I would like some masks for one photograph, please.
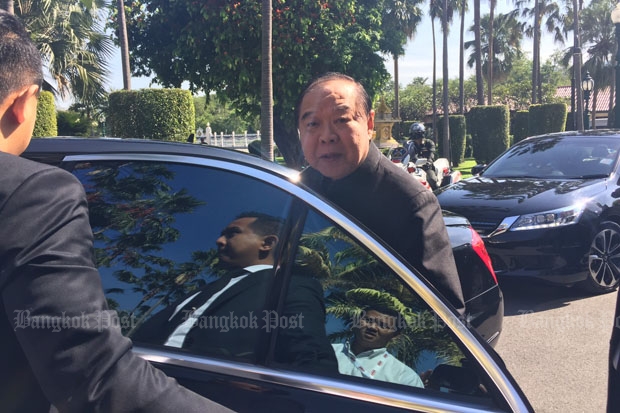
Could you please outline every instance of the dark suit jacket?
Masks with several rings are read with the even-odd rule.
[[[339,180],[333,180],[324,177],[316,170],[310,167],[306,168],[302,174],[302,182],[327,198],[357,219],[383,240],[427,278],[455,307],[462,314],[465,310],[462,290],[450,242],[442,215],[440,206],[435,195],[384,156],[375,145],[371,144],[367,158],[353,173]]]
[[[93,262],[93,240],[88,218],[87,203],[83,188],[77,179],[65,171],[0,152],[0,310],[0,341],[0,410],[4,412],[28,412],[49,411],[52,402],[59,411],[83,412],[98,411],[114,412],[135,411],[161,412],[180,411],[206,412],[227,410],[179,386],[176,382],[131,352],[131,341],[121,335],[120,329],[100,323],[102,319],[116,317],[115,313],[108,310],[98,272]]]
[[[334,353],[325,333],[325,310],[321,285],[312,277],[293,276],[289,285],[282,311],[277,314],[273,311],[264,310],[266,297],[273,285],[273,271],[269,269],[250,274],[220,295],[201,315],[195,317],[194,326],[188,333],[182,347],[198,353],[217,354],[254,361],[260,335],[278,330],[275,355],[276,361],[296,365],[308,365],[318,363],[331,364],[336,372],[337,365]],[[184,299],[162,310],[138,328],[132,338],[137,342],[145,342],[155,344],[164,344],[172,332],[188,317],[192,310],[198,308],[228,283],[230,277],[225,277],[206,286],[178,312],[177,307]]]

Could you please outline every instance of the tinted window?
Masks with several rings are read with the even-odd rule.
[[[325,298],[326,314],[325,331],[337,358],[338,377],[367,384],[424,388],[428,390],[463,394],[480,398],[490,398],[453,335],[441,320],[417,294],[386,265],[363,246],[321,214],[312,212],[308,215],[299,244],[294,271],[298,275],[315,278],[322,286]]]
[[[551,178],[555,177],[572,178],[591,178],[608,176],[615,164],[620,146],[620,141],[602,136],[600,137],[551,137],[524,142],[514,146],[500,158],[491,164],[482,174],[486,177],[516,177]]]
[[[127,161],[78,162],[72,169],[85,186],[89,203],[91,223],[95,237],[95,252],[109,306],[118,311],[123,331],[138,341],[170,345],[160,337],[139,333],[163,310],[178,306],[188,298],[215,282],[221,282],[228,274],[218,266],[216,239],[222,235],[224,228],[241,212],[256,211],[284,220],[290,203],[289,196],[271,186],[248,177],[206,167],[159,162]],[[257,336],[261,330],[258,322],[263,304],[269,288],[265,286],[254,291],[255,303],[244,312],[221,314],[201,321],[200,330],[226,339],[209,341],[214,348],[203,351],[233,358],[251,358],[254,344],[245,338],[239,338],[238,333],[250,331]],[[191,310],[178,307],[187,317]],[[239,346],[227,345],[231,338]],[[203,352],[194,345],[192,352]]]

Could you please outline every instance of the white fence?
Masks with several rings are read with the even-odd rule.
[[[205,137],[205,143],[214,146],[237,149],[247,149],[250,142],[260,139],[260,133],[252,134],[245,132],[242,134],[225,134],[221,132],[219,133],[214,133],[211,138]],[[197,132],[197,139],[195,139],[195,143],[201,144],[200,136]]]

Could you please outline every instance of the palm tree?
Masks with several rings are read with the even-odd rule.
[[[545,18],[544,24],[548,32],[554,34],[554,41],[563,44],[565,39],[563,32],[563,23],[565,19],[557,2],[546,0],[535,0],[534,8],[532,9],[524,6],[530,0],[520,0],[514,3],[521,12],[521,16],[531,19],[532,23],[526,27],[525,33],[533,39],[532,88],[532,93],[531,98],[532,104],[540,102],[542,97],[542,89],[540,69],[541,65],[540,56],[541,30],[542,25]]]
[[[609,17],[609,10],[615,6],[615,1],[611,0],[592,0],[588,7],[581,11],[582,43],[586,48],[589,58],[584,64],[584,69],[589,71],[592,77],[596,79],[592,102],[593,109],[591,113],[592,119],[591,125],[594,125],[594,121],[596,117],[596,107],[599,91],[607,87],[611,90],[615,90],[615,73],[612,63],[614,59],[616,47],[615,28]],[[613,100],[611,92],[609,109],[613,108]],[[608,115],[608,125],[612,125],[609,122],[612,117]]]
[[[488,87],[487,101],[489,105],[493,104],[492,94],[493,80],[493,64],[495,60],[494,57],[494,16],[495,10],[496,0],[490,0],[490,10],[487,30],[488,32],[487,36],[488,42],[488,60],[492,63],[487,66],[487,89]]]
[[[124,0],[118,0],[118,26],[119,38],[121,53],[123,80],[124,90],[131,90],[131,74],[129,52],[126,21],[125,14]]]
[[[386,50],[392,55],[394,62],[394,92],[395,96],[393,114],[394,118],[400,118],[398,57],[404,53],[403,47],[407,39],[411,40],[415,34],[418,25],[421,20],[422,12],[419,5],[423,0],[389,0],[386,4],[383,15],[384,41],[381,48]]]
[[[483,86],[482,63],[481,26],[480,4],[480,0],[474,0],[474,21],[473,30],[475,38],[474,41],[475,46],[474,47],[475,72],[476,80],[476,93],[478,105],[485,105]]]
[[[495,35],[493,59],[494,70],[492,72],[494,77],[493,81],[501,81],[510,73],[513,63],[522,56],[521,46],[521,42],[523,35],[523,24],[517,20],[518,10],[514,10],[506,14],[498,14],[495,20]],[[486,15],[481,20],[481,43],[482,67],[485,73],[489,73],[488,69],[490,56],[488,38],[488,31],[490,16]],[[466,50],[474,46],[474,49],[468,60],[468,67],[474,66],[476,53],[474,41],[469,41],[464,43]],[[470,31],[474,31],[474,26],[471,26]],[[488,83],[490,79],[485,79]]]
[[[464,57],[464,39],[465,19],[465,15],[468,10],[468,5],[467,0],[458,0],[460,4],[459,7],[460,18],[459,59],[459,114],[464,114],[464,64],[465,66]]]
[[[430,5],[430,14],[432,27],[433,43],[433,124],[432,122],[433,136],[434,140],[437,141],[436,100],[436,91],[437,87],[436,80],[436,52],[435,35],[434,20],[439,18],[442,23],[443,40],[443,73],[444,91],[447,91],[447,80],[448,82],[447,67],[448,62],[447,55],[447,38],[449,33],[448,24],[452,21],[453,13],[453,3],[443,0],[431,0]],[[448,149],[443,145],[447,142],[442,142],[443,151]],[[448,113],[446,104],[444,108],[444,113]],[[445,134],[450,132],[446,129],[444,129]],[[444,95],[444,105],[446,99]]]
[[[20,2],[15,12],[23,20],[31,33],[34,41],[43,56],[44,65],[56,85],[46,84],[47,89],[51,89],[63,98],[72,95],[77,102],[88,108],[96,108],[100,102],[105,100],[107,93],[105,86],[109,72],[107,62],[113,54],[113,43],[104,32],[106,0],[95,0],[89,9],[82,3],[65,0],[48,1],[37,0],[30,2]]]

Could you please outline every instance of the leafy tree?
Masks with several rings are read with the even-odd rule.
[[[61,110],[57,112],[57,120],[58,136],[89,136],[89,121],[78,112],[68,110],[66,111]]]
[[[531,76],[532,82],[531,100],[533,104],[540,103],[542,96],[541,63],[540,59],[541,27],[545,18],[544,25],[548,32],[554,34],[554,41],[563,44],[565,39],[563,29],[563,23],[565,19],[560,6],[558,2],[547,0],[534,0],[534,8],[524,7],[530,0],[519,0],[514,3],[520,11],[522,16],[530,19],[531,23],[527,26],[525,31],[527,35],[533,39],[533,59]]]
[[[592,108],[596,108],[599,91],[607,87],[611,90],[615,90],[615,72],[612,63],[614,59],[616,50],[615,28],[610,18],[610,12],[615,6],[616,2],[612,0],[592,0],[588,7],[584,8],[581,13],[582,43],[586,49],[589,57],[584,64],[584,69],[588,70],[596,81],[594,87],[592,103]],[[611,92],[609,104],[610,112],[614,105]],[[596,110],[592,110],[592,118],[595,119],[596,114]],[[609,122],[612,116],[608,116],[608,124],[611,126]],[[594,125],[594,121],[589,124]]]
[[[507,77],[510,73],[514,62],[522,56],[521,46],[521,42],[523,34],[522,26],[516,18],[516,10],[507,14],[498,14],[495,18],[494,29],[493,54],[493,61],[494,71],[488,72],[489,59],[491,55],[489,50],[488,35],[488,27],[490,23],[490,16],[485,16],[481,19],[482,37],[482,67],[486,73],[493,73],[494,78],[493,81],[501,81]],[[474,50],[468,60],[469,68],[473,66],[475,62],[476,49]],[[468,49],[476,46],[472,40],[465,43],[465,48]],[[476,27],[472,26],[469,30],[473,31]],[[490,81],[487,77],[486,82]]]
[[[113,44],[104,31],[104,20],[107,15],[106,6],[108,0],[94,0],[90,2],[77,2],[73,0],[31,0],[17,3],[15,13],[24,21],[44,59],[44,64],[56,85],[45,83],[44,88],[52,91],[64,98],[70,95],[83,106],[86,114],[90,119],[94,119],[93,110],[105,100],[107,93],[105,87],[109,71],[108,62],[113,52]]]
[[[187,80],[192,91],[216,92],[226,95],[233,106],[246,113],[258,114],[260,109],[261,63],[261,15],[260,2],[213,0],[198,2],[191,0],[153,0],[146,3],[135,0],[128,3],[128,33],[134,75],[154,76],[154,82],[165,86],[179,87]],[[336,2],[324,0],[274,0],[273,8],[274,139],[289,166],[299,167],[302,163],[301,150],[297,136],[294,109],[298,97],[306,83],[314,77],[328,71],[344,72],[359,80],[373,97],[389,77],[383,59],[378,53],[386,48],[382,42],[385,34],[382,22],[387,0],[349,0]]]
[[[233,132],[239,134],[248,131],[248,133],[256,133],[260,127],[259,116],[254,114],[243,116],[230,107],[230,103],[214,98],[209,99],[205,96],[194,97],[194,103],[196,115],[196,127],[205,129],[207,123],[210,123],[212,130],[218,133],[222,132],[227,134]]]
[[[359,245],[335,227],[328,227],[318,232],[306,234],[301,238],[295,271],[298,275],[307,273],[321,280],[324,291],[329,292],[326,301],[328,314],[343,321],[343,329],[332,332],[329,337],[332,342],[342,341],[351,335],[351,328],[359,319],[363,310],[369,306],[387,307],[398,312],[406,323],[406,327],[400,336],[388,344],[388,349],[402,361],[413,367],[417,364],[423,351],[433,352],[437,358],[457,364],[462,354],[445,328],[438,328],[441,322],[419,297],[406,287],[385,267]],[[338,249],[329,248],[335,242],[341,243]]]
[[[394,80],[393,84],[395,97],[393,108],[393,115],[396,119],[400,117],[398,57],[404,53],[403,46],[408,39],[412,39],[421,20],[422,12],[419,5],[423,0],[390,0],[386,4],[382,21],[384,22],[382,26],[384,33],[381,47],[393,56],[394,64]]]

